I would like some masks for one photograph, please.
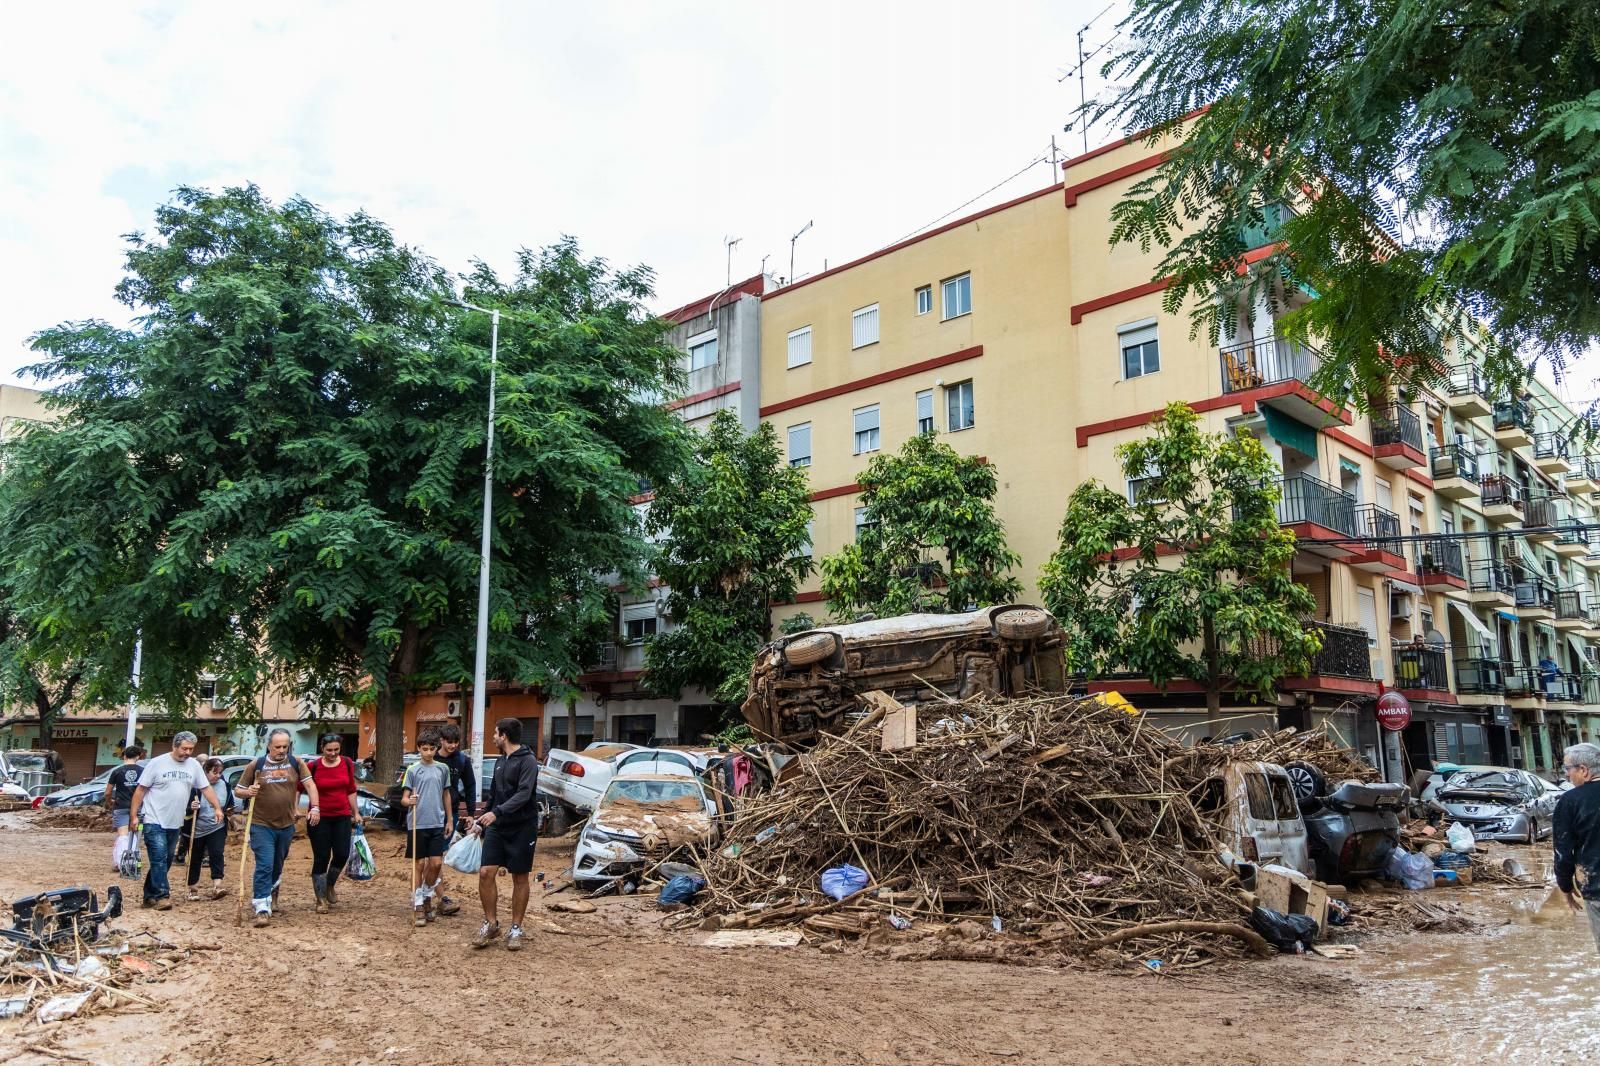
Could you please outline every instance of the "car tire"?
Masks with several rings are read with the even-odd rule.
[[[1003,638],[1016,640],[1033,639],[1043,635],[1048,631],[1052,617],[1045,611],[1033,608],[1020,608],[995,615],[994,628],[996,633]]]
[[[783,645],[783,657],[789,666],[804,666],[820,662],[833,654],[836,644],[836,639],[831,633],[814,633],[800,636]]]
[[[546,837],[557,837],[564,836],[571,827],[571,813],[564,803],[555,802],[550,804],[545,833]]]
[[[1284,768],[1290,779],[1295,795],[1303,810],[1326,794],[1327,788],[1326,777],[1320,769],[1311,763],[1300,760],[1295,760],[1284,764]]]
[[[1537,819],[1530,817],[1528,820],[1528,834],[1525,843],[1531,846],[1538,844],[1540,837],[1540,831]]]

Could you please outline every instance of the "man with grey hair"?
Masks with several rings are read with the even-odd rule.
[[[276,903],[285,862],[294,834],[299,791],[303,788],[309,797],[308,824],[315,827],[320,821],[319,797],[310,769],[290,752],[291,739],[288,730],[275,727],[268,736],[267,754],[246,765],[234,794],[254,801],[249,843],[255,860],[252,895],[255,927],[267,926]]]
[[[1557,882],[1570,908],[1575,911],[1580,909],[1574,883],[1576,868],[1583,867],[1584,882],[1581,890],[1592,933],[1600,950],[1600,780],[1600,746],[1590,743],[1581,743],[1565,748],[1563,770],[1574,787],[1563,795],[1557,804],[1553,821],[1553,841]]]
[[[167,911],[172,908],[168,872],[188,808],[191,790],[198,790],[212,806],[219,821],[224,817],[221,805],[198,759],[193,758],[197,737],[193,732],[184,731],[174,734],[171,752],[151,760],[142,770],[130,804],[129,821],[136,839],[142,833],[150,862],[143,887],[143,906]]]

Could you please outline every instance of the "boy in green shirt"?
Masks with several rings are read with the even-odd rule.
[[[413,908],[415,926],[423,926],[434,919],[436,910],[435,889],[442,874],[443,859],[451,833],[454,802],[450,768],[435,759],[440,744],[437,732],[430,729],[420,735],[417,745],[420,760],[407,768],[402,779],[402,805],[409,808],[406,858],[413,858]]]

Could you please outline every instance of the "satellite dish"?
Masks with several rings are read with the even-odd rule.
[[[1444,635],[1440,631],[1435,628],[1430,628],[1424,638],[1426,644],[1432,646],[1441,647],[1445,646],[1448,642]]]

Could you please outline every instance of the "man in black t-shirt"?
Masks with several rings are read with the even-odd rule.
[[[125,747],[122,752],[123,764],[112,770],[108,778],[104,795],[104,803],[111,810],[116,837],[113,852],[113,870],[120,871],[120,864],[124,850],[131,845],[137,848],[137,842],[130,834],[129,820],[132,798],[142,770],[143,747],[136,743]]]

